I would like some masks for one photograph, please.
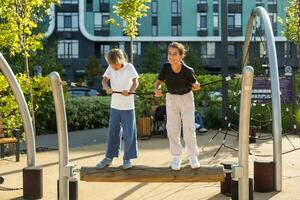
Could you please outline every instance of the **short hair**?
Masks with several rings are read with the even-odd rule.
[[[106,59],[109,64],[124,64],[128,62],[127,56],[125,52],[122,49],[116,48],[112,49],[105,55],[105,57]]]
[[[168,49],[171,48],[176,48],[180,51],[179,52],[181,56],[182,54],[183,58],[185,57],[188,50],[186,49],[184,45],[178,42],[171,42],[173,43],[169,44]]]

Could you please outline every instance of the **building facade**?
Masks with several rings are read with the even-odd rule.
[[[146,71],[147,66],[143,66],[143,58],[146,56],[145,51],[150,43],[154,44],[162,55],[161,62],[166,61],[166,52],[167,46],[170,42],[175,41],[183,42],[197,55],[199,64],[209,73],[219,73],[221,70],[221,59],[227,56],[229,71],[241,71],[242,50],[244,42],[244,37],[248,21],[252,10],[257,6],[263,6],[268,11],[273,28],[276,44],[279,68],[285,65],[297,66],[297,58],[296,47],[287,41],[282,35],[282,26],[277,22],[279,17],[284,18],[285,14],[286,0],[256,0],[251,1],[241,0],[227,0],[228,4],[227,26],[228,34],[228,38],[227,55],[222,55],[221,54],[221,0],[152,0],[147,16],[140,20],[139,35],[135,40],[134,45],[134,64],[139,71],[142,67]],[[129,54],[129,39],[123,33],[121,29],[104,23],[110,16],[118,19],[113,12],[113,5],[117,4],[117,0],[61,0],[61,4],[51,8],[50,24],[45,36],[49,37],[49,41],[57,41],[57,55],[59,62],[63,64],[65,70],[66,78],[70,80],[75,80],[84,78],[85,68],[90,57],[94,55],[98,58],[103,67],[107,66],[104,57],[105,54],[110,48],[117,47],[124,49]],[[250,57],[256,58],[262,62],[266,59],[266,51],[264,43],[264,34],[263,27],[259,18],[256,18],[255,27],[253,34],[250,51]],[[123,24],[120,19],[118,23]]]

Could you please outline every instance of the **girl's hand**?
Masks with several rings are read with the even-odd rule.
[[[201,89],[200,84],[201,83],[196,82],[198,83],[194,83],[192,86],[192,91],[197,91]]]
[[[123,90],[122,93],[122,95],[127,96],[129,96],[130,95],[128,90]]]
[[[160,97],[164,95],[163,94],[161,91],[162,90],[156,89],[154,93],[155,98],[156,97]]]
[[[113,90],[109,87],[108,87],[103,90],[105,90],[107,95],[111,95],[113,92]]]

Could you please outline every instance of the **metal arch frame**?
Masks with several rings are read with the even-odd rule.
[[[6,78],[11,88],[16,99],[18,105],[20,109],[21,116],[26,136],[27,158],[27,166],[30,167],[35,167],[36,163],[36,157],[35,136],[32,123],[32,119],[23,93],[21,88],[14,74],[6,60],[3,56],[1,52],[0,55],[0,68],[2,72]]]
[[[253,25],[254,18],[257,16],[261,17],[263,23],[265,27],[265,35],[267,44],[268,54],[270,69],[271,85],[272,99],[272,115],[273,119],[272,124],[272,128],[274,136],[273,143],[273,159],[275,167],[275,172],[274,176],[275,180],[275,191],[282,191],[282,133],[281,110],[280,89],[279,80],[278,65],[277,60],[277,56],[274,37],[270,20],[267,11],[263,7],[259,6],[253,10],[249,19],[246,31],[244,47],[243,52],[243,60],[245,64],[248,62],[249,56],[247,52],[249,48],[250,43],[250,39]]]
[[[57,129],[58,135],[59,157],[59,200],[69,200],[69,179],[72,175],[71,172],[72,170],[69,164],[69,158],[68,137],[67,120],[66,113],[65,104],[62,87],[62,83],[59,75],[56,71],[49,74],[54,101],[56,117]]]

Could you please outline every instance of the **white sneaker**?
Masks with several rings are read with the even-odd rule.
[[[180,170],[181,168],[181,160],[180,156],[174,156],[172,162],[171,161],[171,166],[172,170]]]
[[[200,133],[204,133],[209,131],[205,128],[200,128],[199,131]]]
[[[190,160],[190,164],[192,169],[200,168],[200,164],[198,160],[197,156],[193,156],[195,157],[191,157]]]

